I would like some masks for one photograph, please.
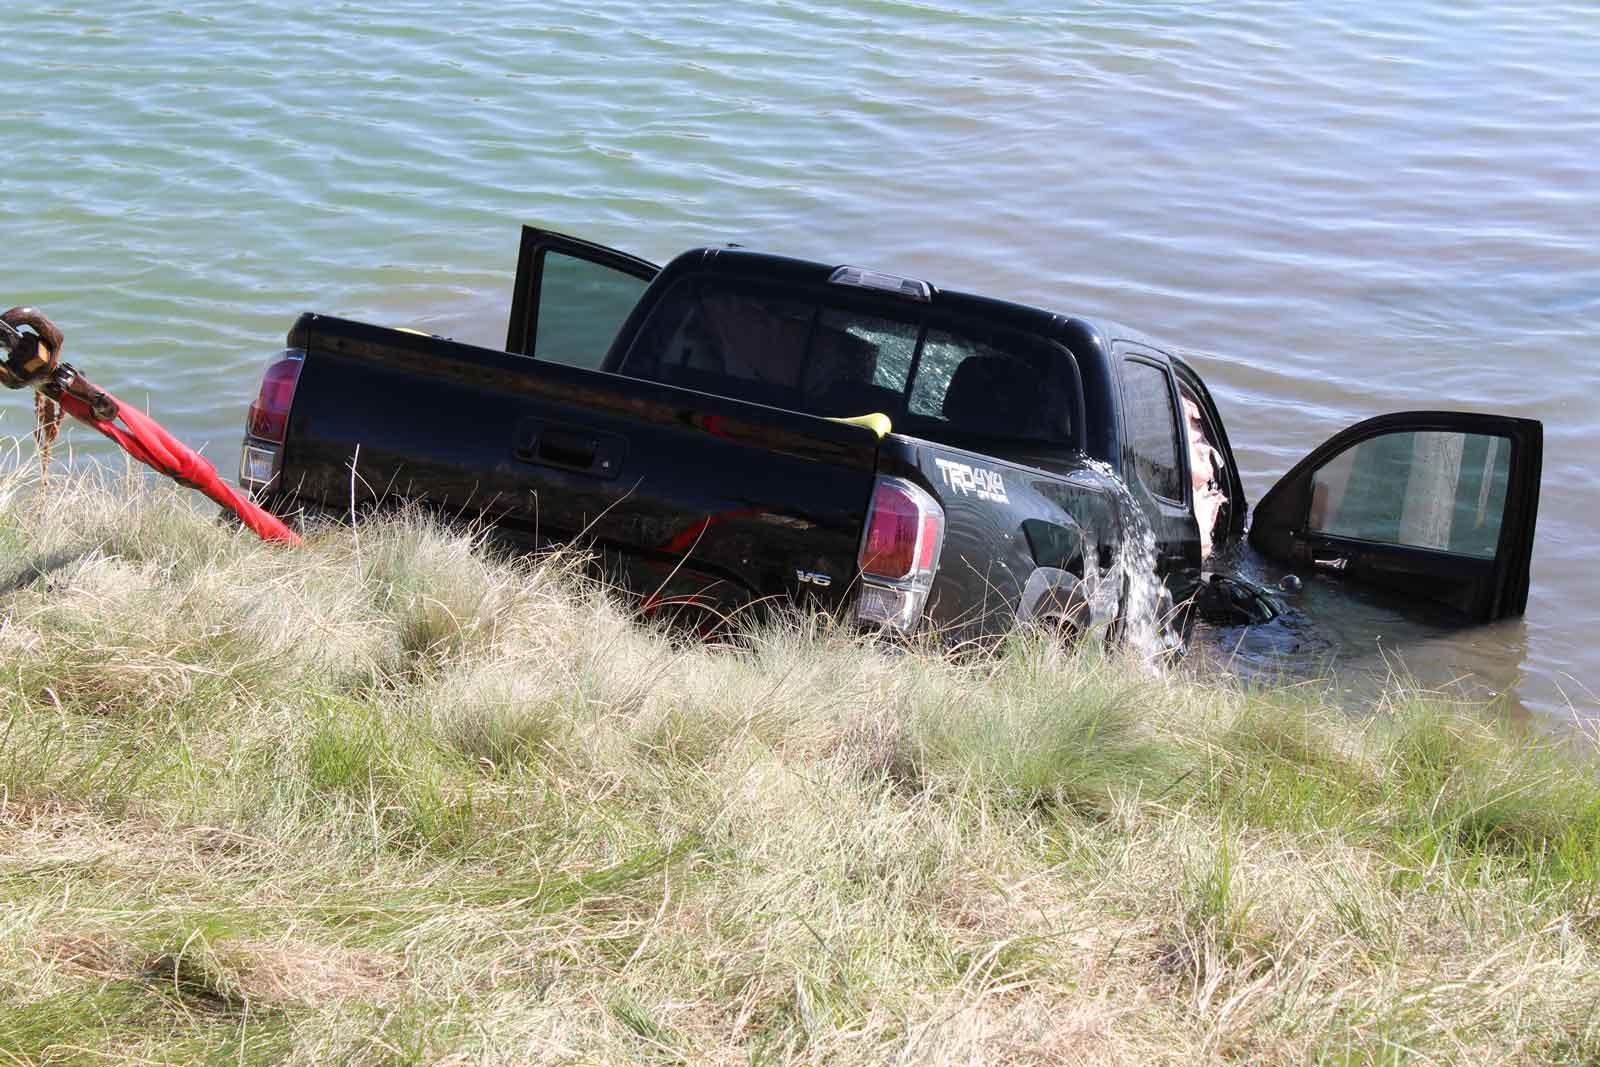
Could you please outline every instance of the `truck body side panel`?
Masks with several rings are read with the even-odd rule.
[[[882,471],[918,482],[938,500],[946,513],[946,538],[928,606],[929,624],[947,638],[958,641],[1007,631],[1019,615],[1026,618],[1043,606],[1032,599],[1060,583],[1082,578],[1100,563],[1100,546],[1111,549],[1116,540],[1116,503],[1099,485],[1104,477],[1075,452],[1036,460],[1050,469],[910,437],[890,435],[879,452]],[[1030,581],[1042,567],[1056,577],[1028,592]]]

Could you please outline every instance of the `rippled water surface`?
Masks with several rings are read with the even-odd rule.
[[[805,2],[634,4],[232,4],[58,6],[11,0],[0,87],[0,304],[38,303],[68,329],[68,356],[232,469],[242,413],[264,359],[300,309],[316,309],[500,344],[520,221],[541,222],[662,260],[695,243],[730,240],[831,261],[849,261],[1139,326],[1190,353],[1216,393],[1254,500],[1299,457],[1342,426],[1374,413],[1411,407],[1478,408],[1543,419],[1547,438],[1534,586],[1525,620],[1455,633],[1355,610],[1318,615],[1350,662],[1397,654],[1432,681],[1468,672],[1544,714],[1593,714],[1600,679],[1596,456],[1600,436],[1600,6],[1414,0],[1408,4],[1096,4],[1066,11],[1003,3],[946,8],[885,0],[842,9]],[[20,433],[32,415],[22,397],[4,398],[0,431]]]

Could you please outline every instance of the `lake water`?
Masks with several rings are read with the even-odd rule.
[[[1525,620],[1455,632],[1356,611],[1327,618],[1346,663],[1369,666],[1394,656],[1433,682],[1466,673],[1539,714],[1593,716],[1600,674],[1600,546],[1595,543],[1600,416],[1600,5],[1449,0],[1215,4],[1104,2],[1069,10],[1023,4],[813,3],[355,4],[124,3],[78,7],[9,0],[0,55],[0,302],[43,306],[68,331],[67,355],[126,400],[141,403],[232,472],[242,415],[262,364],[299,310],[314,309],[500,344],[521,221],[579,233],[660,260],[698,243],[727,241],[884,270],[1139,326],[1189,354],[1217,393],[1254,501],[1299,457],[1344,425],[1378,412],[1417,407],[1484,409],[1544,420],[1547,446],[1533,588]],[[23,433],[32,417],[24,396],[0,401],[0,432]],[[83,432],[78,451],[106,454]]]

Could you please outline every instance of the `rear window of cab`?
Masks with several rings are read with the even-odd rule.
[[[1077,448],[1080,400],[1075,363],[1065,348],[1037,336],[918,313],[920,308],[861,307],[827,293],[777,289],[719,279],[688,278],[675,285],[654,308],[615,370],[626,375],[826,417],[851,417],[877,412],[889,415],[897,429],[926,436],[1004,438]]]

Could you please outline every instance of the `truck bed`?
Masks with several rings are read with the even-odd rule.
[[[420,501],[449,515],[491,521],[500,533],[533,545],[574,541],[594,549],[629,587],[658,598],[697,598],[723,612],[779,592],[832,609],[847,595],[849,580],[814,585],[806,575],[851,576],[874,483],[879,437],[871,429],[667,385],[591,371],[328,316],[308,316],[297,330],[306,352],[286,438],[279,487],[296,502],[343,512],[398,500]]]

